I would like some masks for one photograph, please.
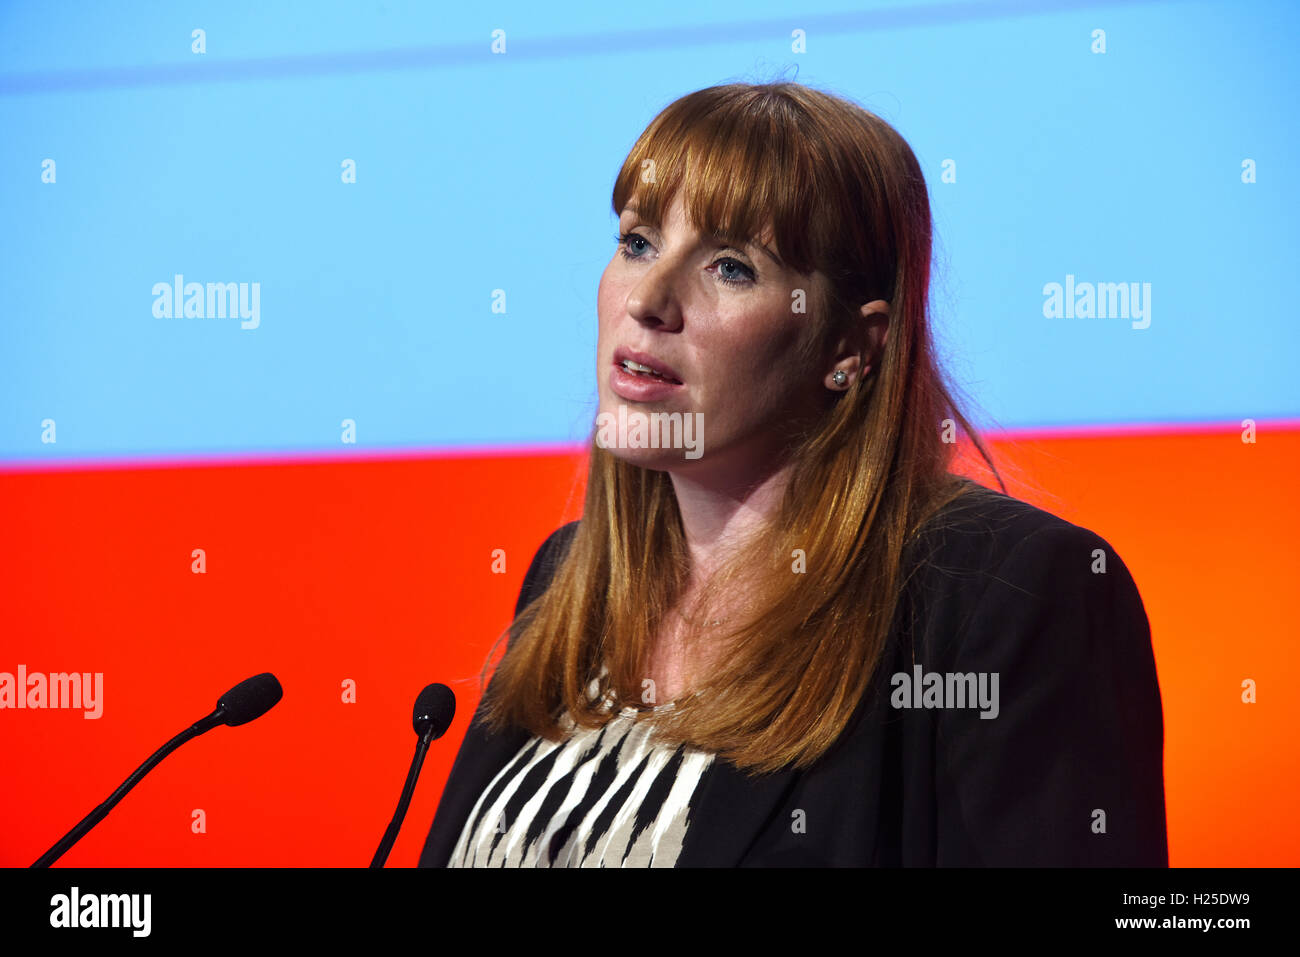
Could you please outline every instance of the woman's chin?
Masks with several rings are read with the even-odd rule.
[[[642,448],[611,445],[603,447],[611,454],[622,461],[648,470],[677,472],[691,467],[700,461],[700,457],[692,458],[688,455],[690,450],[678,448]]]
[[[669,411],[650,407],[630,408],[624,402],[611,407],[602,408],[595,421],[595,443],[628,463],[655,470],[676,470],[690,467],[703,457],[705,449],[704,415],[698,412]]]

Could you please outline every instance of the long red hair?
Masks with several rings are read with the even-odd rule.
[[[926,183],[912,149],[890,125],[856,104],[803,84],[720,85],[688,94],[666,107],[635,142],[614,184],[612,203],[616,216],[635,194],[641,220],[657,227],[679,189],[691,221],[702,233],[754,238],[770,227],[783,262],[810,277],[807,349],[818,350],[844,332],[862,304],[880,298],[891,303],[889,333],[876,369],[829,403],[824,419],[789,443],[791,477],[775,518],[707,584],[697,610],[706,610],[743,579],[751,612],[709,640],[725,650],[696,695],[647,716],[663,740],[713,751],[738,767],[758,772],[811,764],[840,737],[880,663],[906,574],[904,550],[927,519],[970,487],[951,474],[957,429],[964,431],[996,476],[988,450],[960,410],[936,362],[928,315],[931,251],[931,215]],[[587,727],[598,726],[615,714],[587,695],[590,683],[607,667],[600,689],[619,705],[639,704],[648,651],[668,612],[682,599],[690,562],[670,475],[628,464],[595,443],[593,433],[584,514],[568,552],[544,594],[525,608],[507,632],[514,635],[483,700],[484,717],[491,727],[519,726],[553,740],[563,734],[562,714]]]

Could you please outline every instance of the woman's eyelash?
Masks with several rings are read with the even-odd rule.
[[[618,245],[619,252],[624,258],[631,259],[639,258],[628,253],[626,246],[627,242],[634,238],[638,238],[645,239],[637,234],[630,232],[620,233],[615,235],[615,239]]]
[[[744,279],[730,279],[719,274],[719,279],[725,283],[738,286],[746,285],[755,280],[756,276],[751,268],[733,257],[723,257],[715,261],[712,265],[718,265],[722,263],[731,263],[743,270],[748,278]],[[634,261],[642,257],[630,253],[627,248],[627,243],[633,239],[646,239],[639,234],[630,231],[622,233],[617,233],[614,238],[618,244],[618,252],[626,260]]]

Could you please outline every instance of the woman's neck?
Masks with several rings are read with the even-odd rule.
[[[678,473],[670,473],[682,522],[691,562],[691,591],[708,578],[721,564],[732,550],[741,546],[752,532],[775,517],[780,507],[790,475],[790,466],[787,464],[762,474],[719,481],[707,481]]]

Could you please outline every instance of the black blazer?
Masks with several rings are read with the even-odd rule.
[[[707,770],[692,801],[691,822],[676,866],[1167,866],[1162,710],[1147,617],[1136,585],[1118,556],[1100,536],[1026,503],[981,487],[947,507],[924,531],[912,556],[921,563],[905,588],[882,666],[844,734],[832,749],[810,768],[752,777],[719,759]],[[530,737],[523,729],[488,736],[475,716],[455,761],[419,862],[421,866],[445,866],[469,813],[491,779]],[[926,673],[983,673],[998,676],[996,717],[982,718],[992,707],[896,707],[926,703],[905,693],[897,674],[915,678],[917,665]],[[577,527],[576,521],[555,531],[540,548],[526,575],[516,611],[545,590]]]

